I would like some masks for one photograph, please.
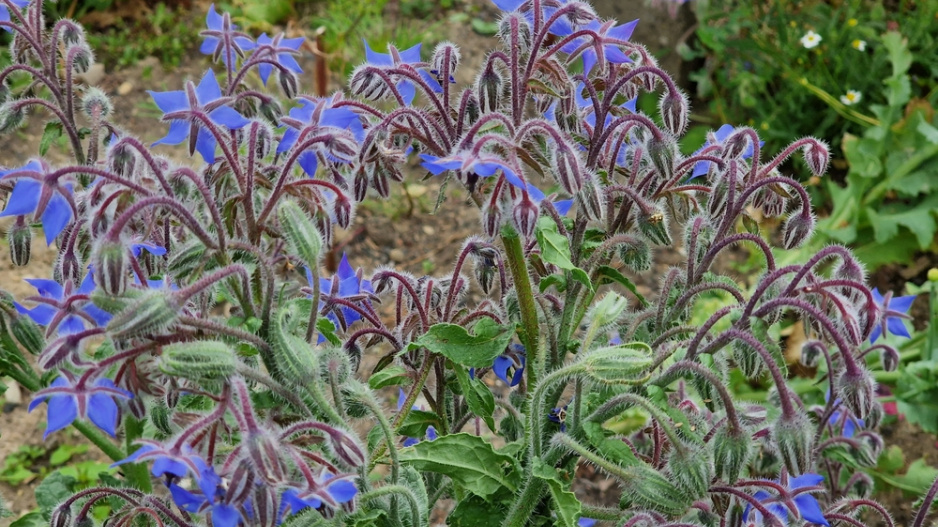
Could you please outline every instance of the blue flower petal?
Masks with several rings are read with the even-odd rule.
[[[264,62],[266,63],[260,63],[257,68],[258,72],[263,84],[266,86],[270,75],[272,73],[273,67],[271,64]]]
[[[20,178],[16,182],[12,192],[7,201],[6,207],[2,213],[0,213],[0,217],[24,215],[31,213],[37,208],[40,196],[42,184],[35,180],[24,178]]]
[[[306,151],[299,155],[297,162],[308,176],[315,177],[318,167],[318,157],[315,151]]]
[[[214,136],[207,130],[199,128],[196,143],[196,149],[202,156],[206,163],[211,164],[215,163],[216,140]]]
[[[209,10],[207,14],[206,23],[208,28],[214,30],[223,30],[223,17],[216,11],[214,3],[210,5]]]
[[[209,113],[209,118],[214,122],[233,130],[239,129],[249,124],[249,120],[245,118],[235,110],[227,106],[221,106]]]
[[[369,64],[375,66],[393,66],[393,61],[390,54],[379,53],[372,50],[368,44],[367,40],[363,39],[365,47],[366,61]]]
[[[438,93],[442,93],[443,91],[442,87],[439,82],[435,76],[426,71],[421,69],[417,71],[421,77],[427,84],[433,92]]]
[[[824,480],[824,476],[809,473],[793,478],[789,482],[789,489],[796,489],[804,487],[819,486]]]
[[[898,312],[907,313],[909,310],[917,295],[907,295],[909,296],[894,297],[890,300],[889,307],[890,309]]]
[[[88,418],[99,428],[115,438],[115,429],[117,424],[118,412],[118,407],[111,394],[105,393],[93,393],[90,397],[87,410]]]
[[[170,123],[169,131],[166,136],[152,144],[152,146],[163,144],[175,145],[183,142],[189,136],[189,123],[183,121],[175,120]]]
[[[405,105],[411,105],[412,102],[416,95],[416,89],[414,85],[409,81],[404,80],[397,84],[397,88]]]
[[[802,519],[810,523],[819,525],[830,526],[829,522],[825,518],[816,498],[809,494],[801,494],[794,498],[795,504],[801,515]]]
[[[559,200],[554,202],[554,206],[557,211],[561,216],[565,216],[568,212],[572,206],[573,202],[572,200]]]
[[[346,503],[354,498],[358,491],[354,484],[346,480],[338,480],[331,484],[327,487],[327,491],[338,503]]]
[[[284,133],[279,144],[278,145],[276,153],[278,154],[282,154],[290,149],[296,142],[298,138],[299,134],[298,130],[291,128],[287,128]]]
[[[508,12],[515,11],[523,4],[525,0],[492,0],[493,2],[500,10]]]
[[[200,105],[203,106],[222,97],[222,93],[213,70],[209,68],[203,76],[196,88],[196,97]]]
[[[278,57],[280,64],[290,71],[297,73],[302,73],[302,69],[295,59],[291,54],[285,53],[280,53]]]
[[[42,298],[46,298],[60,300],[63,298],[64,291],[61,285],[54,280],[46,279],[25,279],[25,281],[34,287]]]
[[[56,329],[60,335],[68,335],[78,333],[85,330],[85,325],[81,318],[75,315],[69,315],[64,317]]]
[[[513,361],[509,358],[504,356],[499,356],[494,361],[492,368],[497,377],[507,384],[510,384],[507,374],[509,367],[513,365]]]
[[[208,499],[190,492],[174,483],[170,483],[169,487],[174,503],[181,508],[189,512],[197,513],[199,509]]]
[[[54,193],[41,217],[41,222],[43,226],[43,231],[47,242],[47,246],[51,244],[65,228],[70,222],[72,218],[72,211],[71,207],[67,201],[61,194]]]
[[[47,420],[47,427],[43,437],[44,441],[50,434],[68,427],[78,416],[78,409],[74,397],[66,394],[59,394],[48,397]]]
[[[158,107],[163,113],[169,113],[189,109],[189,103],[185,92],[181,90],[162,92],[148,91],[151,96]]]
[[[241,516],[237,509],[231,505],[227,504],[219,504],[212,507],[212,523],[213,527],[237,527],[241,520]]]
[[[206,37],[200,46],[200,52],[203,54],[210,55],[214,53],[217,48],[219,43],[219,39],[215,37]]]
[[[880,325],[876,325],[873,329],[871,333],[870,338],[871,343],[875,343],[876,341],[880,336],[882,332],[882,329]]]
[[[897,317],[890,317],[886,320],[888,331],[892,334],[905,337],[906,338],[912,338],[902,319]]]

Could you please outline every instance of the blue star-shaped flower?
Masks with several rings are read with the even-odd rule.
[[[240,129],[250,122],[236,111],[227,105],[231,98],[223,97],[213,71],[209,70],[204,74],[197,88],[192,82],[188,82],[185,90],[162,92],[149,91],[160,110],[164,112],[163,121],[170,120],[170,128],[167,135],[153,144],[178,144],[189,138],[190,156],[197,150],[208,164],[214,163],[217,143],[215,136],[205,128],[203,123],[195,116],[199,113],[204,113],[210,121],[217,125],[233,130]]]
[[[226,494],[221,485],[222,481],[211,466],[207,465],[202,459],[196,457],[195,464],[198,468],[197,477],[201,493],[191,492],[173,483],[169,483],[169,489],[174,502],[181,508],[189,512],[198,513],[212,512],[212,526],[217,527],[237,527],[243,520],[241,513],[236,506],[225,501]]]
[[[183,444],[181,448],[167,448],[158,442],[151,440],[139,440],[142,446],[126,458],[112,464],[111,468],[127,463],[154,461],[151,471],[154,477],[162,477],[166,475],[182,478],[191,473],[197,475],[199,471],[205,464],[201,459],[187,444]]]
[[[893,297],[892,292],[887,292],[885,296],[880,293],[876,287],[871,291],[875,302],[879,306],[880,312],[880,323],[875,326],[870,336],[871,343],[875,343],[878,338],[882,335],[886,336],[890,333],[908,338],[912,337],[902,320],[912,318],[907,314],[916,295],[912,295],[899,297]]]
[[[524,347],[519,344],[512,344],[507,352],[495,358],[492,368],[496,376],[511,387],[518,385],[522,379],[526,361],[526,355]]]
[[[114,437],[118,416],[118,407],[114,397],[129,399],[134,396],[129,392],[116,387],[111,379],[103,378],[96,380],[92,387],[83,386],[79,387],[73,386],[73,380],[63,374],[49,385],[51,386],[37,392],[27,408],[30,413],[42,402],[48,402],[47,419],[47,427],[43,437],[46,438],[52,433],[67,427],[77,418],[87,418],[99,428]]]
[[[718,144],[723,142],[736,130],[733,126],[728,124],[724,124],[713,134],[714,138]],[[700,176],[708,173],[712,162],[708,161],[700,161],[695,164],[693,172],[689,179],[693,179]],[[753,145],[748,144],[741,157],[745,159],[751,158],[753,154]],[[693,155],[697,155],[703,150],[712,144],[708,138],[701,148],[696,151]],[[760,147],[764,145],[764,141],[760,141]]]
[[[298,74],[303,72],[301,68],[292,55],[297,53],[304,40],[302,37],[296,38],[284,38],[284,35],[279,34],[272,38],[263,32],[257,39],[258,51],[264,46],[271,47],[273,56],[270,60],[276,61],[281,65],[288,70]],[[274,66],[269,63],[263,63],[258,66],[258,72],[265,86]]]
[[[81,332],[89,327],[103,327],[110,321],[111,315],[93,304],[89,298],[95,287],[93,272],[89,271],[76,291],[71,282],[67,282],[64,286],[53,280],[43,279],[27,279],[26,281],[36,289],[40,296],[29,297],[25,300],[36,302],[36,306],[30,309],[17,302],[13,304],[18,312],[30,317],[34,322],[47,328],[46,333],[48,337],[57,332],[62,335]]]
[[[8,8],[4,3],[0,3],[0,22],[10,22],[11,20]],[[12,3],[17,7],[21,9],[26,7],[29,3],[30,0],[12,0]],[[12,32],[13,30],[4,25],[2,29],[8,32]]]
[[[0,213],[0,217],[19,216],[34,214],[41,222],[47,245],[50,245],[72,220],[73,216],[72,208],[64,194],[71,194],[72,188],[71,184],[49,186],[39,180],[22,174],[28,172],[43,173],[43,166],[39,161],[33,160],[19,168],[0,172],[0,180],[6,178],[15,179],[14,187],[8,198],[5,209]]]
[[[327,131],[329,127],[349,131],[358,143],[364,140],[364,129],[359,115],[347,107],[332,107],[337,99],[310,99],[302,98],[299,106],[295,107],[289,111],[288,118],[284,118],[283,122],[289,126],[285,131],[277,149],[277,154],[282,154],[290,150],[297,142],[302,133],[309,129],[317,134]],[[297,161],[306,174],[313,178],[318,167],[317,152],[312,150],[308,150],[299,155]],[[332,157],[335,161],[344,162],[348,160]],[[320,131],[320,127],[327,130]]]
[[[784,473],[779,484],[786,489],[782,496],[775,496],[765,491],[759,491],[754,494],[754,498],[765,505],[766,509],[779,519],[783,525],[789,525],[789,517],[793,511],[797,511],[796,519],[818,525],[831,526],[825,518],[817,500],[811,493],[823,489],[819,484],[824,480],[823,476],[809,473],[790,479]],[[743,514],[743,522],[751,521],[761,525],[763,521],[763,515],[753,507],[747,506]]]
[[[353,269],[348,260],[344,253],[336,273],[332,278],[320,278],[320,310],[324,307],[330,298],[336,298],[358,303],[366,303],[368,296],[374,293],[370,280],[362,280],[360,272]],[[345,329],[363,317],[353,308],[343,305],[337,305],[329,310],[325,315],[336,327]],[[312,288],[312,274],[307,268],[307,278]],[[322,334],[319,341],[323,341]]]
[[[227,65],[229,49],[243,59],[244,51],[255,49],[255,45],[248,35],[237,30],[237,26],[231,22],[230,15],[226,13],[222,15],[216,11],[213,3],[209,9],[206,19],[207,30],[200,32],[205,38],[200,47],[200,52],[209,55],[213,55],[213,60],[218,62],[219,58]]]
[[[633,62],[619,47],[618,43],[628,41],[638,23],[637,19],[631,22],[615,26],[613,21],[600,22],[599,20],[592,20],[582,26],[575,28],[552,26],[552,32],[560,36],[567,36],[579,30],[589,30],[597,33],[603,43],[599,44],[593,42],[592,37],[580,37],[563,46],[562,51],[569,54],[584,46],[589,45],[582,53],[583,68],[584,74],[589,74],[598,62],[597,47],[601,48],[605,61],[613,63],[629,63]]]
[[[280,517],[288,510],[290,514],[296,514],[308,507],[316,509],[322,506],[322,490],[314,490],[310,489],[302,490],[290,487],[282,493],[280,512]],[[338,479],[327,473],[323,476],[326,493],[331,500],[337,504],[345,503],[352,500],[359,491],[353,483],[345,479]]]
[[[365,40],[364,41],[366,56],[366,63],[372,66],[393,68],[403,64],[417,65],[421,63],[420,53],[421,43],[406,50],[398,51],[394,46],[389,46],[389,53],[380,53],[373,51]],[[411,80],[402,79],[395,85],[406,106],[410,105],[416,94],[416,88]],[[423,69],[417,69],[418,73],[432,90],[437,93],[442,93],[442,87],[434,76]]]
[[[483,177],[490,177],[500,171],[509,183],[522,190],[527,190],[527,185],[515,172],[508,163],[498,157],[486,154],[474,155],[469,151],[445,157],[438,157],[427,154],[419,154],[423,161],[421,165],[433,174],[438,175],[448,170],[457,171],[463,178],[467,178],[473,174]]]

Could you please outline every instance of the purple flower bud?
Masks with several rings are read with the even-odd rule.
[[[828,147],[824,142],[814,139],[803,148],[804,159],[812,174],[819,177],[826,173],[830,157]]]
[[[336,224],[343,228],[347,228],[350,224],[354,215],[353,202],[340,193],[335,199],[334,208],[334,212],[336,220]]]
[[[562,185],[565,191],[569,194],[574,195],[578,193],[582,186],[582,170],[579,159],[574,152],[564,146],[556,148],[553,158],[553,166],[557,181]]]
[[[278,73],[279,84],[284,94],[288,99],[292,99],[296,97],[298,90],[298,79],[296,74],[290,71],[279,70]]]
[[[364,166],[359,166],[355,173],[353,181],[353,192],[355,200],[360,203],[366,198],[369,181],[369,172],[371,173],[372,177],[375,170],[375,163],[368,163],[367,168]]]
[[[374,172],[372,178],[372,186],[382,198],[388,198],[390,195],[390,190],[389,179],[387,176],[387,172],[379,165]]]
[[[441,85],[451,80],[442,78],[445,71],[451,76],[455,73],[461,57],[459,49],[456,45],[450,42],[441,42],[435,47],[431,60],[431,72],[436,72],[437,80]]]
[[[745,132],[746,128],[741,127],[736,129],[723,141],[722,148],[723,146],[722,157],[726,160],[734,159],[742,157],[751,157],[753,153],[749,134]]]
[[[24,266],[29,263],[31,251],[31,230],[22,217],[18,217],[17,220],[11,228],[8,234],[8,240],[10,251],[11,260],[14,266]]]
[[[889,345],[883,344],[884,348],[881,348],[880,357],[882,366],[885,372],[890,372],[895,371],[898,367],[900,360],[900,355],[897,349]]]
[[[536,204],[526,196],[524,196],[514,204],[512,210],[512,218],[514,225],[521,234],[526,238],[531,238],[534,234],[535,228],[539,214],[539,210]]]
[[[76,359],[76,355],[80,348],[80,340],[75,337],[75,334],[68,334],[58,338],[46,347],[39,356],[38,360],[38,364],[42,370],[47,371],[54,368],[67,359]]]
[[[377,72],[373,66],[366,64],[356,68],[352,74],[349,83],[349,88],[353,94],[361,97],[367,100],[376,101],[385,97],[390,91],[386,82]]]
[[[791,250],[801,246],[810,239],[814,231],[815,221],[813,214],[806,215],[800,212],[790,216],[785,222],[783,226],[782,239],[782,245],[787,250]]]
[[[846,408],[858,419],[865,419],[869,414],[876,403],[875,398],[875,383],[867,370],[858,367],[853,371],[846,370],[837,378],[837,391]]]
[[[516,10],[503,16],[500,21],[496,36],[505,45],[508,50],[517,47],[522,54],[530,48],[532,41],[532,30],[526,19],[524,19],[520,12]],[[517,41],[513,41],[511,28],[513,24],[517,26]]]
[[[666,129],[676,136],[682,135],[688,124],[688,102],[686,96],[678,90],[673,90],[665,93],[661,98],[659,102],[659,111]]]
[[[95,283],[107,294],[113,296],[120,296],[126,288],[127,274],[129,267],[129,260],[128,249],[119,241],[112,241],[104,238],[98,245],[93,255]]]
[[[278,101],[274,99],[270,99],[269,101],[262,101],[259,106],[259,113],[268,121],[272,123],[279,123],[280,119],[283,115],[283,111]]]
[[[826,356],[826,347],[822,342],[815,340],[809,340],[803,344],[801,348],[800,363],[807,368],[813,368],[817,367],[822,357]]]
[[[478,78],[476,82],[478,93],[478,99],[481,104],[481,112],[485,113],[497,111],[499,102],[501,98],[501,93],[503,86],[503,81],[500,73],[495,69],[491,61],[488,66]]]
[[[92,50],[88,45],[84,43],[74,44],[66,48],[66,56],[71,58],[72,61],[71,66],[73,71],[77,74],[81,74],[86,73],[95,62]]]
[[[502,225],[502,214],[497,205],[491,203],[482,210],[482,225],[486,235],[493,238],[498,235]]]
[[[0,134],[6,134],[19,127],[22,122],[25,118],[25,111],[21,105],[17,105],[15,101],[11,101],[0,106]]]
[[[873,479],[866,473],[858,470],[851,476],[847,484],[846,492],[862,499],[868,498],[871,495],[875,485]]]
[[[589,176],[588,174],[584,174],[584,178],[580,190],[575,196],[575,202],[585,213],[590,220],[599,221],[603,220],[604,212],[600,191],[593,177]]]
[[[678,150],[676,142],[671,138],[662,136],[661,138],[651,137],[647,142],[647,151],[656,171],[658,178],[664,180],[670,180],[674,174],[674,163],[678,156]]]
[[[105,118],[110,114],[113,108],[109,99],[105,93],[96,87],[92,87],[87,89],[81,100],[81,108],[85,115],[94,120]]]
[[[79,24],[67,19],[62,19],[58,22],[61,24],[61,37],[63,42],[66,46],[83,43],[85,42],[85,32],[83,27]]]
[[[711,440],[714,450],[714,462],[717,476],[731,484],[735,483],[742,475],[749,462],[752,452],[752,441],[749,434],[742,430],[732,431],[724,425]]]

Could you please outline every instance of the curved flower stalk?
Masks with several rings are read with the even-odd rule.
[[[269,526],[302,521],[333,525],[426,525],[438,499],[460,498],[448,521],[497,516],[508,527],[536,522],[574,526],[599,521],[623,525],[778,525],[792,521],[851,526],[860,507],[890,517],[868,496],[869,480],[851,474],[875,462],[883,443],[874,430],[881,413],[865,356],[876,352],[893,368],[899,354],[879,337],[908,334],[901,321],[911,299],[868,290],[862,267],[848,249],[829,246],[795,265],[778,265],[773,249],[794,250],[813,234],[815,220],[806,189],[783,173],[785,160],[799,152],[817,177],[825,173],[829,157],[826,144],[804,137],[769,159],[754,129],[725,125],[688,157],[678,147],[688,123],[688,99],[644,47],[630,40],[635,24],[601,19],[587,3],[575,0],[499,0],[501,48],[487,54],[475,82],[463,87],[454,82],[461,55],[455,44],[374,51],[365,43],[366,61],[350,76],[350,95],[298,96],[300,39],[263,35],[254,40],[211,7],[201,50],[221,65],[175,91],[151,93],[170,129],[157,146],[185,143],[197,166],[177,166],[120,129],[106,95],[71,79],[92,60],[82,30],[67,20],[44,30],[41,1],[0,0],[0,26],[16,34],[16,61],[1,72],[0,131],[13,129],[33,107],[48,109],[70,138],[75,163],[54,169],[40,160],[0,173],[14,264],[26,265],[35,222],[60,252],[52,277],[30,278],[39,295],[24,299],[0,298],[0,370],[35,392],[31,409],[46,403],[49,435],[72,425],[104,450],[131,486],[86,488],[54,509],[54,524],[85,524],[94,505],[108,499],[117,525],[148,521],[161,525]],[[344,255],[332,276],[320,268],[335,231],[352,225],[356,204],[374,194],[384,197],[417,166],[442,180],[459,182],[480,213],[479,234],[466,239],[449,270],[421,277],[394,268],[356,269]],[[783,319],[801,319],[809,337],[801,356],[829,394],[823,407],[791,390],[777,335]],[[622,486],[624,499],[614,508],[581,503],[569,489],[573,469],[580,459],[595,464]],[[717,273],[714,263],[728,248],[743,244],[764,258],[764,269],[749,289]],[[742,404],[727,387],[731,370],[772,386],[770,405]],[[653,295],[632,283],[651,269],[658,249],[673,246],[687,257],[665,270]],[[764,239],[750,211],[781,220],[781,235]],[[5,80],[17,71],[34,77],[36,90],[16,93]],[[634,103],[651,92],[660,100],[651,116]],[[381,400],[381,390],[400,394],[396,407]],[[703,299],[716,297],[724,303],[703,313]]]

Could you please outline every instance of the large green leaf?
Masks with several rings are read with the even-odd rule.
[[[557,524],[567,527],[575,527],[580,516],[581,505],[574,493],[569,489],[569,485],[562,482],[555,468],[548,465],[539,459],[535,457],[533,468],[533,476],[543,480],[547,483],[552,499],[551,505],[557,515],[558,520]]]
[[[536,236],[543,260],[565,270],[570,271],[573,278],[592,289],[589,278],[583,270],[575,266],[571,260],[571,253],[568,239],[559,232],[557,225],[552,218],[544,216],[539,218],[536,230]]]
[[[496,431],[493,415],[495,406],[494,396],[489,388],[479,379],[470,378],[469,374],[463,367],[456,365],[454,369],[459,385],[471,412],[475,415],[483,419],[490,430]]]
[[[468,367],[480,368],[491,366],[495,358],[504,352],[514,333],[513,327],[499,325],[487,317],[481,319],[473,328],[474,334],[470,334],[463,326],[445,323],[437,324],[429,328],[428,332],[409,345],[408,349],[426,348],[433,352],[444,356],[456,363]]]
[[[884,211],[878,211],[870,208],[866,211],[873,228],[876,242],[883,243],[895,238],[899,233],[899,226],[903,226],[909,229],[915,236],[920,248],[924,250],[932,243],[936,230],[935,212],[938,208],[938,193],[908,209],[894,212]]]
[[[454,484],[471,493],[486,499],[499,491],[512,493],[516,491],[519,482],[518,473],[506,472],[506,468],[513,467],[513,457],[494,451],[493,447],[480,437],[464,433],[460,433],[440,437],[433,441],[423,441],[413,446],[401,450],[399,455],[401,462],[418,470],[438,473],[449,477]]]

